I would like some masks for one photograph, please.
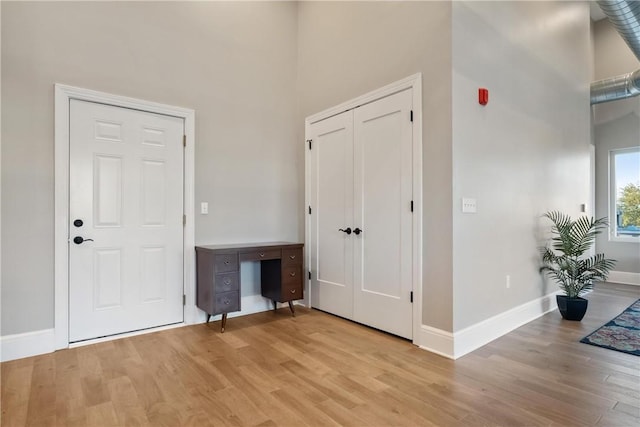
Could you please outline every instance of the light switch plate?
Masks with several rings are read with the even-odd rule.
[[[208,202],[201,202],[201,214],[208,214]]]
[[[476,199],[474,198],[462,198],[462,212],[465,213],[475,213],[477,212]]]

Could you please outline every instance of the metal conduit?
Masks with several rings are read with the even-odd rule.
[[[631,49],[637,58],[640,59],[640,1],[634,0],[598,0],[597,2],[602,10]],[[623,99],[635,96],[640,95],[640,69],[633,72],[618,76],[594,82],[591,85],[591,105],[595,104]]]
[[[618,100],[640,95],[640,69],[630,73],[598,81],[591,83],[591,105]]]

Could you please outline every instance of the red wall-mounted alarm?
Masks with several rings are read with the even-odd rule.
[[[478,92],[479,104],[482,105],[487,105],[489,96],[488,89],[484,88],[479,88]]]

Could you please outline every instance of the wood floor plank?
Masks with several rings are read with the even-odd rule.
[[[565,321],[554,311],[455,361],[420,350],[410,342],[319,311],[299,308],[294,318],[286,309],[230,319],[225,334],[220,334],[218,321],[100,343],[1,364],[1,426],[265,426],[444,426],[448,427],[515,426],[640,426],[640,357],[579,343],[580,339],[619,314],[640,296],[640,287],[603,284],[588,296],[590,308],[582,322]]]

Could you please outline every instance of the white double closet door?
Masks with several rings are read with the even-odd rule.
[[[412,89],[408,89],[312,124],[308,128],[307,139],[313,140],[310,155],[310,268],[311,272],[310,301],[313,307],[407,338],[412,338],[412,237],[412,142],[413,134],[411,117]]]
[[[90,102],[70,100],[69,169],[69,341],[74,342],[179,322],[183,321],[183,150],[184,121],[180,118]]]

